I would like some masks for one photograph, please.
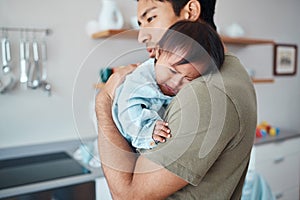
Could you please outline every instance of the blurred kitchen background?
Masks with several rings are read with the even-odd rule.
[[[0,105],[0,176],[1,181],[0,198],[49,190],[53,190],[47,195],[56,199],[64,189],[63,199],[68,199],[66,194],[82,195],[91,194],[90,199],[101,199],[110,199],[109,191],[99,165],[97,154],[94,108],[94,98],[97,91],[95,85],[99,80],[99,71],[104,68],[130,64],[144,61],[147,57],[145,46],[137,42],[136,31],[110,37],[92,37],[90,32],[96,29],[93,25],[97,23],[102,7],[102,0],[77,1],[63,0],[42,1],[38,0],[0,0],[0,37],[9,39],[10,45],[10,72],[5,74],[1,64]],[[227,44],[228,49],[237,55],[254,79],[268,81],[254,84],[257,93],[258,107],[258,123],[265,121],[274,127],[284,130],[276,137],[257,138],[255,144],[258,148],[256,167],[268,181],[277,199],[299,199],[300,145],[300,84],[299,61],[296,67],[296,74],[288,76],[273,76],[273,43],[300,45],[299,7],[300,1],[296,0],[255,0],[251,1],[241,0],[218,0],[215,19],[219,32],[224,36],[240,36],[247,39],[252,38],[268,42],[262,44],[246,45],[240,41],[234,44]],[[20,84],[20,57],[19,52],[20,42],[24,37],[32,41],[38,41],[39,45],[46,44],[46,60],[41,55],[39,63],[46,71],[45,84],[33,89]],[[27,160],[23,160],[22,166],[25,172],[19,170],[19,160],[13,160],[11,167],[5,168],[7,162],[1,160],[21,156],[57,152],[61,153],[37,158],[50,163],[39,171],[41,175],[36,174],[34,170],[26,168]],[[115,0],[124,19],[123,29],[133,29],[132,20],[136,15],[137,2],[133,0]],[[43,175],[50,170],[59,173],[64,177],[69,173],[65,160],[78,170],[74,176],[69,174],[67,178],[49,178],[50,181],[43,182]],[[11,181],[13,185],[24,175],[25,184],[17,188],[6,185]],[[35,32],[7,31],[3,28],[16,28],[39,31]],[[4,92],[3,84],[12,81],[17,84]],[[67,152],[81,163],[73,162],[71,157],[61,152]],[[57,162],[56,157],[63,164],[56,168],[52,164]],[[7,172],[11,172],[9,178],[2,178]],[[32,168],[40,164],[34,162]],[[95,156],[93,161],[91,153]]]
[[[47,71],[47,80],[51,85],[51,96],[41,89],[24,89],[18,85],[12,90],[0,95],[0,148],[39,144],[96,136],[91,118],[90,110],[93,106],[93,96],[95,92],[94,84],[98,81],[100,69],[110,64],[116,66],[123,63],[116,61],[110,63],[106,57],[116,58],[115,52],[120,48],[125,48],[138,50],[138,56],[131,56],[132,59],[125,59],[124,64],[139,62],[143,61],[146,57],[143,46],[138,44],[135,38],[126,38],[113,39],[109,43],[105,38],[93,39],[86,33],[86,25],[91,20],[97,20],[101,9],[101,0],[78,1],[64,0],[41,1],[35,0],[0,0],[0,27],[12,27],[50,29],[51,33],[44,38],[47,44],[47,60],[45,64]],[[299,64],[296,76],[273,76],[273,45],[266,44],[264,45],[228,45],[229,49],[238,55],[248,69],[255,71],[255,77],[275,79],[273,83],[255,83],[257,94],[259,113],[259,121],[266,120],[271,124],[281,128],[300,131],[300,88]],[[234,23],[240,25],[244,31],[243,37],[273,40],[277,43],[284,43],[300,45],[300,26],[298,25],[300,1],[294,0],[281,1],[277,0],[252,1],[238,0],[218,0],[215,19],[220,32],[226,34],[227,28]],[[20,32],[8,32],[11,43],[11,69],[17,77],[19,73],[19,51]],[[124,18],[124,28],[130,28],[130,18],[136,15],[136,0],[116,0]]]

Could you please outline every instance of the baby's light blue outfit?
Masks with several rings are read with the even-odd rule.
[[[154,65],[154,59],[149,59],[139,66],[130,74],[126,76],[124,83],[117,88],[112,108],[112,114],[114,122],[121,133],[133,147],[141,149],[149,149],[155,147],[156,145],[152,138],[154,127],[157,120],[162,120],[161,116],[160,114],[171,101],[172,97],[163,94],[157,84],[156,79]]]

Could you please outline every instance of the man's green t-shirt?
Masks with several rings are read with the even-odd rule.
[[[168,107],[165,114],[165,121],[167,121],[171,130],[172,136],[166,143],[162,143],[152,150],[140,150],[141,154],[156,163],[157,163],[188,182],[190,183],[167,199],[240,199],[243,185],[250,157],[251,150],[253,143],[257,121],[257,110],[255,90],[251,81],[246,71],[238,59],[233,54],[226,54],[224,63],[221,69],[218,73],[203,76],[193,81],[181,90],[176,96]]]

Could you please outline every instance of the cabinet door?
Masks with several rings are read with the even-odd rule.
[[[96,179],[96,200],[112,200],[112,199],[108,186],[106,179],[103,177],[101,177]]]
[[[276,192],[281,192],[294,187],[299,186],[299,156],[297,154],[291,155],[285,156],[283,155],[270,161],[265,162],[261,164],[257,162],[256,169],[266,180],[270,186],[274,194],[276,194]]]
[[[255,169],[265,178],[277,199],[299,199],[300,163],[300,138],[296,138],[278,142],[270,143],[261,145],[257,145],[255,150]]]
[[[280,192],[276,192],[274,195],[276,199],[277,200],[299,200],[299,187],[296,187],[292,188],[292,189]]]
[[[298,138],[296,138],[282,141],[259,145],[255,145],[256,149],[255,158],[255,162],[257,163],[261,163],[265,162],[269,160],[273,160],[281,156],[283,156],[298,153],[296,154],[300,154],[300,137]]]

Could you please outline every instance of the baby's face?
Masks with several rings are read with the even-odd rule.
[[[171,96],[175,96],[179,91],[181,89],[187,84],[191,81],[200,76],[200,75],[199,71],[195,68],[193,63],[185,62],[177,63],[182,60],[180,56],[173,54],[172,55],[163,53],[164,54],[161,54],[157,60],[155,67],[156,74],[156,78],[158,85],[163,93],[166,95]]]

